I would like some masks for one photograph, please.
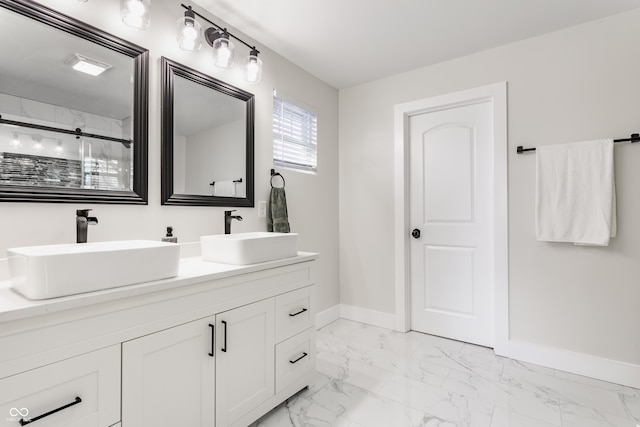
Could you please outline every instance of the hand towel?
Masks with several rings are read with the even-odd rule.
[[[290,232],[290,226],[288,220],[288,214],[287,209],[286,196],[284,188],[280,188],[272,187],[270,193],[268,214],[267,229],[270,232],[279,232],[286,233]]]
[[[236,197],[236,183],[230,180],[228,181],[216,181],[213,187],[213,195],[220,197]]]
[[[538,147],[536,151],[536,237],[538,241],[567,242],[584,245],[607,246],[611,237],[615,237],[617,231],[615,193],[613,147],[613,139],[604,139]]]

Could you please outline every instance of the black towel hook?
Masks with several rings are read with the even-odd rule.
[[[281,188],[284,188],[286,184],[284,177],[278,172],[275,171],[275,169],[271,169],[271,176],[270,183],[272,188],[274,188],[273,183],[273,179],[275,176],[279,176],[282,179],[283,185]]]

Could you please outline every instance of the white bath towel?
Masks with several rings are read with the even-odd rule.
[[[228,181],[216,181],[213,187],[213,195],[220,197],[236,197],[236,183],[230,180]]]
[[[536,236],[538,241],[567,242],[584,245],[608,245],[610,237],[615,237],[617,231],[613,150],[613,139],[605,139],[539,147],[536,151]]]

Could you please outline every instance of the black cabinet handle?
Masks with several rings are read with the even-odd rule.
[[[211,357],[214,357],[215,345],[215,336],[214,331],[215,333],[215,327],[213,324],[209,324],[209,326],[211,329],[211,351],[207,354]]]
[[[18,423],[22,426],[30,424],[48,416],[58,412],[82,402],[82,399],[79,397],[75,397],[75,401],[65,405],[36,417],[25,420],[21,418]]]
[[[295,313],[290,313],[289,315],[290,317],[294,317],[307,311],[306,307],[305,309],[304,307],[303,309]]]
[[[224,345],[221,349],[222,352],[227,352],[227,322],[223,320],[220,322],[223,324],[224,328]]]
[[[301,356],[294,360],[292,360],[288,361],[292,364],[294,364],[296,363],[308,355],[308,353],[304,352],[303,353]]]
[[[417,229],[412,230],[412,237],[416,238],[417,239],[421,237],[421,233],[420,229],[415,228]]]

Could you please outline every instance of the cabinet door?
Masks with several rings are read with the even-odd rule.
[[[116,345],[38,368],[0,380],[0,426],[17,427],[26,424],[45,427],[63,426],[70,427],[106,427],[118,422],[120,418],[120,346]]]
[[[122,427],[143,427],[214,426],[215,361],[212,355],[214,335],[213,333],[214,317],[185,324],[123,343],[122,380]]]
[[[217,315],[216,370],[217,374],[216,385],[216,427],[228,426],[269,398],[274,395],[274,383],[275,305],[274,298],[265,300],[231,310]]]

